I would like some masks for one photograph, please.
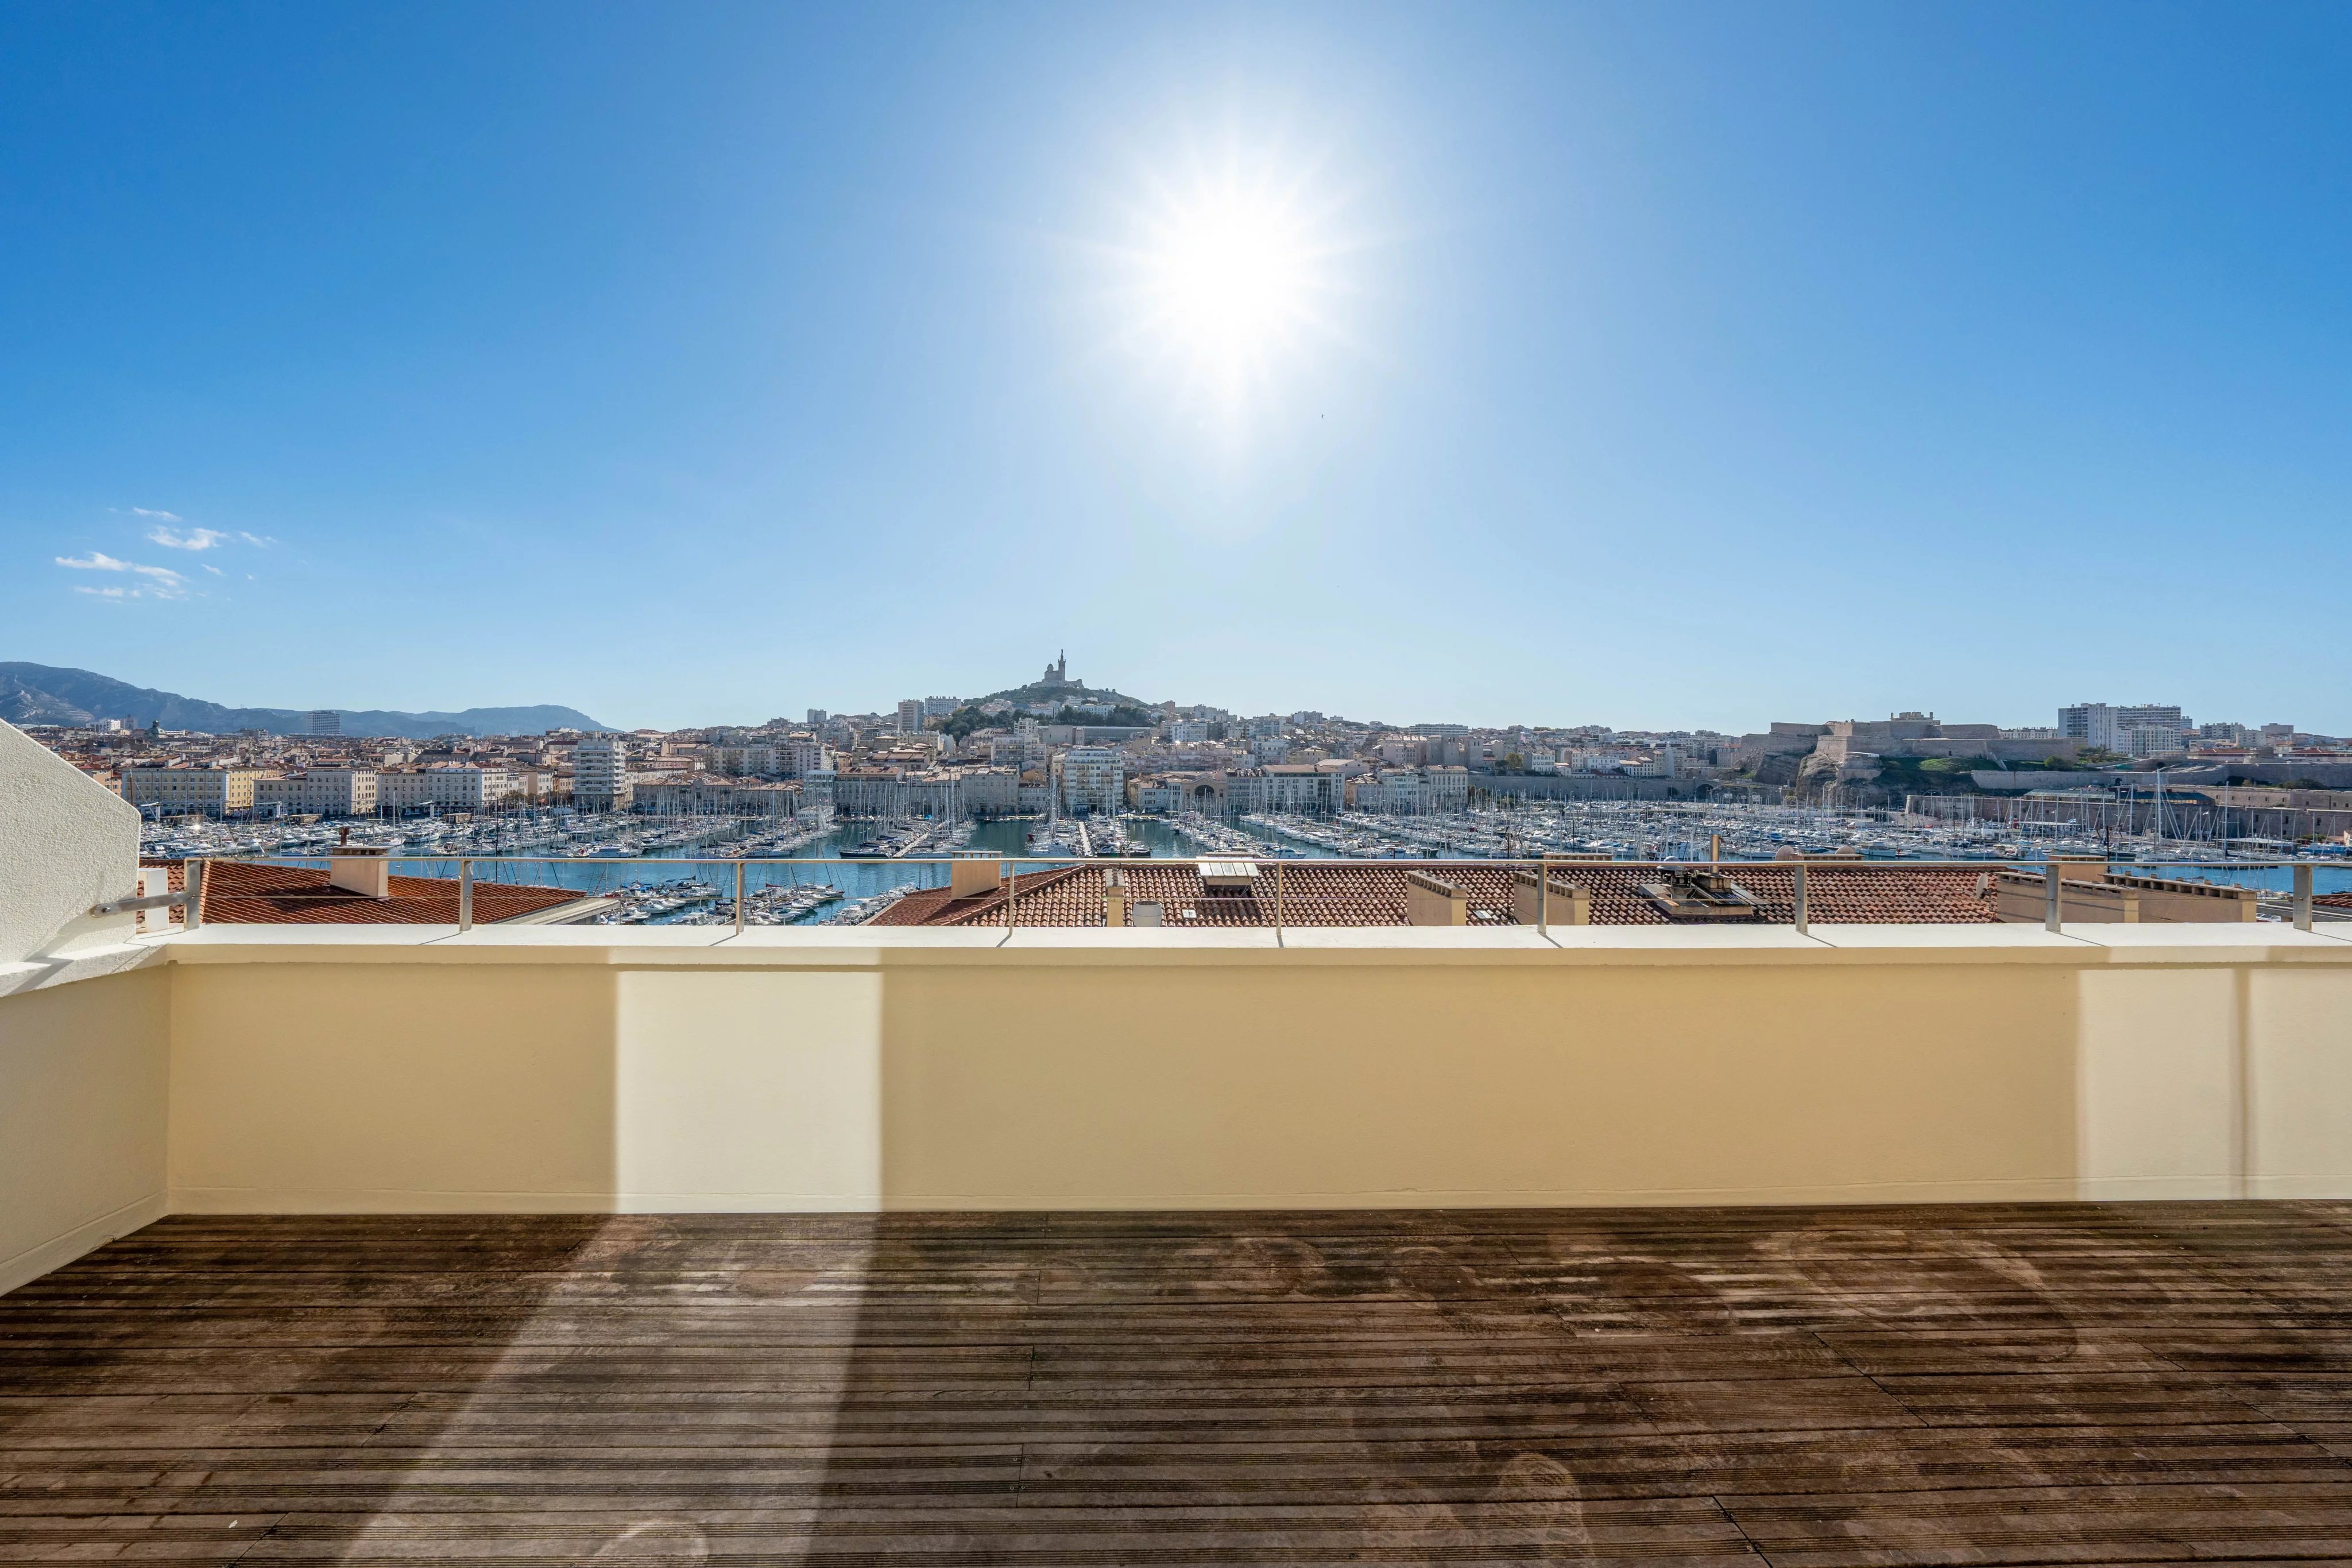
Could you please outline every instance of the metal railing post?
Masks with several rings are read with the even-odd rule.
[[[1284,862],[1277,859],[1275,869],[1275,922],[1278,946],[1282,943],[1285,928],[1284,887]]]
[[[470,859],[461,858],[458,862],[458,928],[461,934],[469,931],[473,924],[473,900],[472,862]]]
[[[740,936],[745,927],[746,866],[744,860],[739,857],[735,863],[734,910],[734,934]]]
[[[1016,873],[1016,862],[1009,859],[1001,867],[1004,882],[1005,896],[1003,916],[1004,928],[1009,932],[1013,928],[1013,903]]]
[[[207,862],[201,858],[185,862],[184,869],[184,931],[194,931],[201,928],[203,895]]]
[[[1792,911],[1793,927],[1798,936],[1809,935],[1809,910],[1806,866],[1801,862],[1794,865],[1792,873]]]
[[[2309,933],[2314,927],[2314,868],[2305,862],[2292,866],[2294,928]]]
[[[2062,927],[2062,892],[2059,862],[2053,860],[2047,862],[2045,869],[2045,930],[2054,934],[2060,932]]]
[[[1548,862],[1539,856],[1536,863],[1536,875],[1538,885],[1538,927],[1539,935],[1548,936],[1548,911],[1549,871]]]

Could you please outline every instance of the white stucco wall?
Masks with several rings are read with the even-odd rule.
[[[101,921],[87,915],[91,905],[133,894],[136,882],[140,821],[137,810],[13,727],[0,721],[0,965],[121,939],[134,923],[130,915]]]

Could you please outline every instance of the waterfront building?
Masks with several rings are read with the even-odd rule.
[[[1351,809],[1369,813],[1416,815],[1457,812],[1468,810],[1468,774],[1465,767],[1442,766],[1383,770],[1356,779],[1348,787],[1348,802]]]
[[[801,783],[709,779],[688,779],[684,780],[651,782],[637,786],[633,792],[631,810],[641,814],[679,816],[693,815],[778,818],[798,815],[805,803]]]
[[[1056,758],[1056,772],[1064,808],[1075,814],[1097,813],[1116,814],[1124,807],[1125,754],[1117,747],[1106,746],[1079,746],[1071,747]]]
[[[341,768],[312,768],[287,776],[259,778],[253,785],[253,808],[258,813],[278,812],[341,817],[374,814],[378,808],[378,774],[373,769]]]
[[[891,768],[852,768],[838,773],[832,788],[832,807],[843,818],[891,820],[916,817],[947,820],[961,815],[961,776],[953,771],[907,774]]]
[[[574,748],[573,800],[580,810],[593,811],[627,810],[633,802],[634,788],[629,774],[629,753],[627,742],[619,737],[603,736],[583,738]]]
[[[120,793],[128,803],[142,809],[152,807],[162,815],[202,815],[217,818],[248,811],[254,804],[255,783],[266,776],[260,769],[133,766],[120,769]]]
[[[464,766],[445,766],[415,769],[379,772],[375,775],[377,809],[392,816],[426,808],[437,810],[480,811],[493,807],[520,792],[517,778],[507,769]]]
[[[1186,792],[1179,784],[1162,776],[1139,777],[1129,781],[1128,788],[1129,804],[1137,810],[1149,813],[1173,814],[1189,809]]]

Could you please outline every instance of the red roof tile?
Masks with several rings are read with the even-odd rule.
[[[458,916],[458,888],[455,879],[399,876],[388,877],[389,898],[377,899],[329,885],[329,871],[314,868],[216,860],[206,862],[201,915],[205,924],[457,924]],[[473,890],[473,917],[477,924],[490,925],[539,914],[593,896],[563,888],[476,881]],[[184,866],[178,862],[142,862],[142,865],[169,864],[172,891],[184,888]]]
[[[1513,866],[1488,862],[1357,862],[1298,861],[1281,862],[1282,924],[1298,926],[1392,926],[1405,925],[1406,876],[1417,871],[1459,886],[1466,895],[1471,924],[1513,924]],[[1808,863],[1808,919],[1823,924],[1990,924],[1996,919],[1990,902],[1977,892],[1984,873],[1965,868],[1921,867],[1888,862]],[[1272,864],[1262,864],[1256,888],[1239,892],[1206,889],[1189,862],[1138,861],[1122,865],[1129,904],[1159,902],[1167,927],[1273,926],[1276,874]],[[1551,872],[1554,918],[1566,921],[1566,891],[1578,885],[1591,889],[1591,918],[1597,925],[1669,925],[1675,922],[1639,891],[1639,883],[1659,879],[1658,868],[1630,863],[1579,862]],[[1084,865],[1019,877],[1014,925],[1055,926],[1104,925],[1104,867]],[[1004,920],[1002,891],[955,900],[941,889],[908,895],[876,919],[874,925],[999,925]],[[1759,900],[1759,922],[1787,924],[1793,919],[1793,867],[1787,863],[1740,863],[1722,866],[1732,881]]]

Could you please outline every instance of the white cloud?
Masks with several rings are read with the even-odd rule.
[[[152,542],[168,548],[195,551],[207,549],[228,540],[232,537],[227,533],[203,528],[193,528],[183,532],[163,524],[158,524],[148,531],[145,537]]]
[[[172,569],[126,561],[93,549],[86,559],[54,557],[57,565],[69,569],[136,574],[147,580],[142,585],[113,589],[82,590],[110,598],[152,597],[162,599],[177,599],[186,597],[187,583],[183,574]]]
[[[244,542],[256,547],[266,547],[276,542],[273,538],[257,536],[249,532],[239,532],[236,537]]]
[[[167,523],[176,523],[184,520],[176,514],[163,510],[157,510],[134,507],[128,509],[131,514]]]
[[[203,570],[215,576],[225,575],[221,568],[204,562]]]

